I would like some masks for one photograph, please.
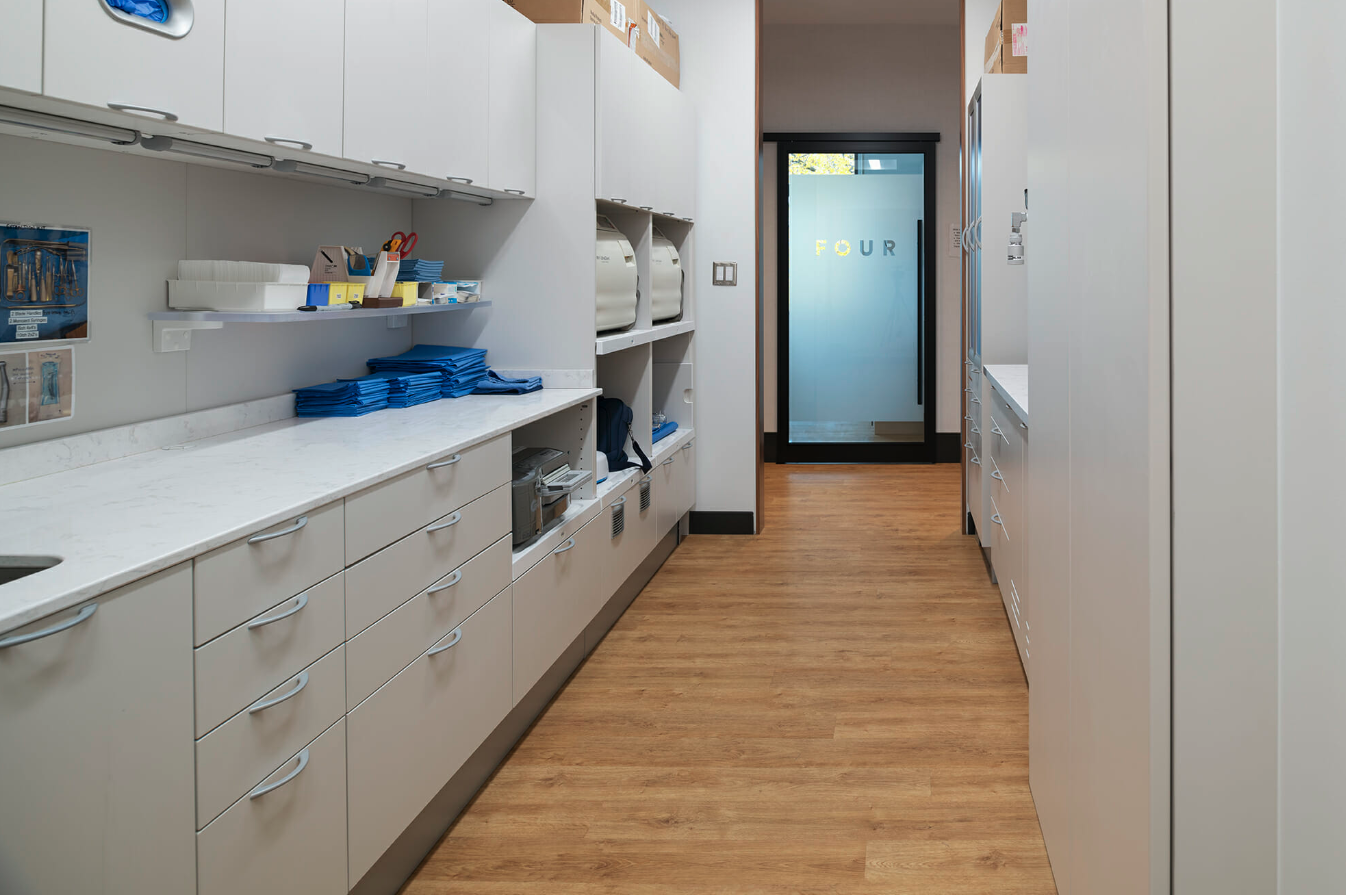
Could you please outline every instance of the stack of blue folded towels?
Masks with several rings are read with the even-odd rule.
[[[335,382],[294,390],[296,398],[296,415],[302,417],[336,416],[341,417],[359,417],[388,407],[390,384],[385,380],[366,377],[362,379]]]
[[[488,371],[487,377],[477,383],[473,394],[484,395],[522,395],[541,390],[543,386],[541,377],[521,378],[507,378],[494,371]]]
[[[437,373],[440,377],[440,397],[455,398],[471,394],[481,380],[487,378],[489,370],[485,362],[487,350],[444,346],[418,345],[404,353],[393,357],[372,359],[367,362],[370,370],[376,373],[386,372],[409,373]]]
[[[442,375],[437,372],[412,373],[384,370],[368,375],[367,379],[383,379],[389,383],[390,389],[387,402],[389,407],[411,407],[441,399],[441,385]]]
[[[444,261],[411,260],[403,259],[400,264],[397,280],[403,282],[440,282],[444,265]]]

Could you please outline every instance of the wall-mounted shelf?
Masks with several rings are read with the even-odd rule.
[[[602,335],[596,338],[596,354],[600,356],[608,355],[631,348],[651,343],[679,335],[696,331],[695,322],[687,320],[655,325],[647,329],[635,329]]]
[[[153,350],[160,353],[191,350],[190,334],[193,330],[218,329],[227,324],[315,323],[322,321],[343,321],[380,318],[388,319],[391,328],[396,321],[404,326],[404,318],[415,315],[465,311],[492,306],[490,301],[379,309],[375,308],[337,311],[302,312],[296,311],[249,312],[199,311],[169,311],[153,312],[148,315],[153,324],[154,335]]]

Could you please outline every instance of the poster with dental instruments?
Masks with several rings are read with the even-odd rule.
[[[71,346],[46,349],[37,348],[24,352],[0,352],[0,433],[11,428],[69,419],[73,417],[74,403],[74,350]]]
[[[89,339],[88,316],[90,230],[41,224],[0,222],[0,344],[85,340]]]

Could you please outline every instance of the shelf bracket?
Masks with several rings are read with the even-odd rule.
[[[224,323],[216,321],[201,321],[179,320],[165,321],[153,320],[153,352],[158,353],[181,352],[191,350],[191,336],[193,330],[212,330],[223,329]]]

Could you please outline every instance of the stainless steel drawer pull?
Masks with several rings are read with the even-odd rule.
[[[653,479],[651,474],[646,474],[640,481],[640,485],[648,485],[652,483]]]
[[[968,422],[975,422],[974,418],[970,416],[964,416],[963,419]]]
[[[458,524],[462,518],[462,512],[455,512],[449,517],[448,521],[438,525],[427,528],[427,533],[431,534],[448,529]]]
[[[1003,484],[1004,480],[1000,471],[997,469],[992,472],[992,477],[1002,482]]]
[[[1020,425],[1021,429],[1027,430],[1028,429],[1027,425],[1021,422]]]
[[[133,104],[113,102],[108,102],[108,107],[116,111],[135,112],[149,114],[158,116],[166,122],[175,122],[179,120],[178,116],[174,113],[150,107]]]
[[[255,714],[277,706],[296,696],[305,689],[309,682],[309,671],[304,671],[299,675],[293,688],[282,695],[269,700],[260,701],[247,709],[250,714]]]
[[[247,625],[247,630],[253,630],[268,626],[294,616],[306,607],[309,600],[307,592],[298,596],[293,607],[274,616],[257,618]]]
[[[664,211],[660,213],[664,216],[672,218],[672,217],[676,217],[676,212],[672,211]]]
[[[307,151],[313,149],[313,144],[307,141],[297,139],[285,138],[273,136],[264,136],[265,141],[277,145],[295,147]]]
[[[614,500],[610,507],[611,508],[615,508],[624,505],[627,501],[627,497],[624,495]]]
[[[426,654],[429,656],[435,656],[446,652],[456,646],[462,640],[462,631],[460,627],[451,632],[451,639],[444,645],[432,649]]]
[[[454,572],[446,582],[426,590],[428,595],[434,595],[452,588],[461,582],[464,574],[461,569]]]
[[[503,190],[508,194],[519,196],[521,197],[526,195],[526,191],[522,190],[514,189],[507,189]]]
[[[628,200],[624,198],[612,197],[610,199],[611,202],[624,205],[628,203]]]
[[[693,447],[693,443],[689,441],[689,442],[680,448],[684,451],[689,450]]]
[[[309,750],[306,748],[298,754],[298,764],[294,771],[272,784],[260,786],[252,791],[249,795],[249,799],[256,799],[284,786],[292,781],[300,775],[306,767],[309,761]]]
[[[574,538],[572,537],[565,542],[562,546],[553,552],[553,555],[559,555],[567,552],[573,549],[576,545]]]
[[[468,185],[472,185],[474,182],[474,178],[450,176],[446,178],[448,181]]]
[[[426,468],[429,472],[458,464],[462,459],[462,454],[455,454],[447,460],[428,465]]]
[[[970,442],[964,444],[964,448],[970,450],[975,450],[974,445]]]
[[[371,163],[377,166],[393,168],[400,171],[405,170],[407,166],[405,163],[389,160],[371,159]]]
[[[75,627],[92,617],[98,606],[96,602],[83,607],[77,615],[62,622],[46,628],[26,634],[10,637],[0,641],[0,649],[3,649],[40,640]]]
[[[1004,433],[1000,429],[997,423],[993,422],[993,426],[992,429],[994,434],[1004,437]]]
[[[995,524],[1000,525],[1004,530],[1004,524],[999,513],[992,516],[992,520]]]
[[[673,458],[668,458],[659,465],[664,466],[672,465],[674,462]]]
[[[976,456],[969,458],[969,462],[975,465],[981,466],[980,460]]]
[[[306,515],[298,518],[293,526],[280,531],[268,534],[262,534],[254,536],[248,539],[247,544],[253,545],[262,543],[294,534],[305,528],[308,523],[308,516]]]
[[[974,395],[970,396],[971,402],[978,405],[982,404],[981,400]]]

